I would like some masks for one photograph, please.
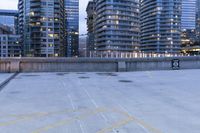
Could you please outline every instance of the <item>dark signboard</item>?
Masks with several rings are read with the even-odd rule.
[[[173,70],[177,70],[180,69],[180,60],[176,59],[172,60],[172,68]]]

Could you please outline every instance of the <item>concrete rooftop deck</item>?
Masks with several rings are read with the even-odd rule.
[[[6,86],[0,93],[0,133],[200,133],[200,91],[199,87],[200,77],[200,70],[185,70],[183,71],[163,71],[143,72],[121,73],[21,73]],[[0,74],[0,81],[8,77],[10,74]]]
[[[9,78],[12,74],[2,73],[0,73],[0,85],[5,79]]]

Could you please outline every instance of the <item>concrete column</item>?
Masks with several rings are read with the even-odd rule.
[[[10,71],[11,73],[20,72],[20,61],[18,60],[11,60],[10,63]]]

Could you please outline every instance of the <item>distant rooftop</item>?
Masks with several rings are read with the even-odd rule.
[[[18,11],[16,10],[8,10],[0,9],[0,15],[3,15],[14,16],[18,14]]]

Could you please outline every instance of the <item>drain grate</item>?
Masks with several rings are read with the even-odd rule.
[[[134,81],[128,80],[119,80],[119,82],[126,83],[132,83]]]
[[[119,76],[117,74],[113,73],[97,73],[97,75],[104,76]]]
[[[57,73],[56,75],[61,76],[63,76],[70,73]]]
[[[91,77],[79,77],[77,78],[84,79],[89,79]]]

